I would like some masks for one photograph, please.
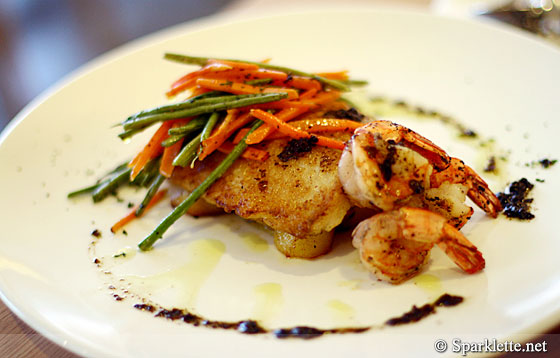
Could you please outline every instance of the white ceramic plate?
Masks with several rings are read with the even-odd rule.
[[[524,166],[528,161],[560,157],[556,135],[559,131],[557,87],[560,82],[560,51],[519,32],[491,25],[402,12],[348,11],[292,15],[214,26],[219,19],[175,28],[113,51],[79,71],[26,108],[2,135],[0,150],[0,197],[2,201],[0,259],[0,286],[2,299],[25,321],[52,340],[77,353],[88,356],[232,355],[257,356],[317,355],[328,356],[401,353],[432,356],[436,338],[472,340],[543,332],[560,320],[560,267],[557,260],[560,244],[554,225],[559,176],[558,166],[547,170]],[[124,204],[112,198],[96,206],[88,199],[66,200],[66,193],[88,183],[141,148],[149,132],[124,145],[116,136],[118,129],[110,127],[132,113],[166,102],[164,91],[171,82],[190,68],[161,60],[164,51],[253,59],[273,58],[273,62],[312,71],[350,69],[353,77],[369,79],[368,93],[404,100],[454,116],[510,152],[504,179],[545,179],[534,188],[536,218],[530,223],[488,219],[479,212],[463,230],[484,254],[488,265],[482,273],[468,277],[436,250],[423,277],[396,287],[375,281],[360,266],[356,255],[347,242],[339,241],[332,253],[316,261],[286,260],[270,244],[270,235],[261,228],[232,216],[219,219],[185,219],[178,222],[152,252],[132,254],[120,262],[110,256],[129,246],[133,247],[170,208],[162,204],[143,219],[127,227],[128,236],[109,234],[111,222],[125,213],[128,200],[137,201],[141,193],[123,192]],[[413,306],[430,302],[446,291],[466,297],[458,307],[443,309],[419,323],[358,334],[330,336],[312,340],[277,340],[272,335],[246,336],[235,332],[198,328],[157,318],[131,307],[139,299],[121,289],[130,282],[134,289],[166,305],[183,305],[213,319],[228,320],[259,318],[268,327],[308,324],[323,327],[378,325]],[[424,134],[479,169],[474,152],[437,126],[426,122]],[[112,273],[104,275],[92,262],[92,255],[102,257]],[[90,249],[91,231],[97,228],[103,235],[93,254]],[[503,189],[504,178],[488,178],[494,189]],[[115,292],[128,298],[117,303],[112,296]],[[107,288],[116,282],[116,292]]]

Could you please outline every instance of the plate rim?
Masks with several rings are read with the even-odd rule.
[[[315,10],[293,11],[287,10],[281,13],[269,14],[255,13],[243,18],[238,14],[225,11],[174,25],[137,38],[118,46],[95,57],[66,74],[25,105],[8,123],[0,133],[0,147],[20,123],[24,120],[43,103],[67,86],[113,61],[170,39],[202,31],[270,18],[276,18],[338,12],[354,13],[358,11],[365,11],[378,15],[385,15],[393,14],[411,16],[421,16],[427,18],[435,18],[446,21],[463,23],[469,26],[481,26],[492,31],[498,31],[533,43],[557,54],[560,54],[560,48],[535,35],[489,18],[466,18],[434,13],[427,10],[421,10],[397,7],[388,7],[376,5],[356,5]],[[23,309],[17,306],[5,286],[4,280],[0,276],[0,299],[8,308],[13,313],[26,324],[53,343],[71,352],[79,355],[94,356],[106,354],[104,350],[90,347],[86,348],[77,341],[52,325],[46,324],[32,315],[33,310]],[[519,343],[541,336],[554,327],[560,324],[560,309],[556,309],[554,313],[529,326],[511,333],[508,337],[520,337]]]

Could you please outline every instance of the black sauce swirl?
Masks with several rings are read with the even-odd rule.
[[[155,305],[143,303],[139,304],[135,304],[134,308],[144,311],[154,313],[154,317],[159,317],[168,319],[174,321],[179,321],[196,326],[206,327],[215,329],[234,330],[243,334],[257,334],[272,333],[276,338],[283,339],[293,338],[304,339],[311,339],[320,337],[329,334],[339,334],[362,333],[376,328],[380,330],[383,326],[348,327],[324,329],[308,326],[297,326],[293,327],[269,329],[262,326],[256,321],[250,319],[232,322],[213,320],[208,319],[190,312],[188,310],[176,308],[168,309],[163,308],[157,309]],[[433,303],[429,303],[419,307],[413,306],[411,310],[398,317],[389,319],[385,323],[386,326],[392,326],[416,322],[432,314],[436,313],[436,308],[443,306],[448,307],[457,305],[463,302],[463,297],[448,294],[444,294]]]

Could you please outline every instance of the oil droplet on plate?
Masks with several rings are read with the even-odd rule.
[[[413,278],[413,283],[426,292],[432,296],[436,296],[442,294],[442,289],[441,280],[437,277],[433,275],[427,274],[423,274]]]
[[[256,234],[252,233],[247,233],[249,234],[243,234],[241,237],[242,240],[248,248],[252,251],[260,253],[267,251],[269,248],[269,244],[267,240]]]
[[[352,290],[357,290],[363,282],[363,280],[355,279],[353,280],[347,280],[339,281],[337,285],[341,287],[346,287]]]
[[[140,276],[130,275],[126,277],[131,283],[140,287],[143,291],[152,293],[165,292],[165,296],[171,297],[175,306],[194,308],[199,291],[205,282],[217,266],[225,250],[225,246],[221,241],[212,239],[195,240],[188,245],[188,256],[185,264],[169,271],[149,276]]]
[[[254,287],[255,299],[255,304],[252,317],[260,322],[269,320],[278,314],[279,314],[282,308],[284,301],[281,284],[276,283],[263,283]]]
[[[354,319],[355,311],[353,307],[342,301],[337,299],[333,299],[327,302],[327,306],[332,317],[334,321],[338,324],[343,324],[353,320]]]

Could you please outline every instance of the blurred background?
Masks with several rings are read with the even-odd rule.
[[[221,11],[232,0],[155,0],[0,0],[0,130],[4,127],[25,105],[42,91],[68,73],[91,59],[117,46],[144,35],[169,26],[205,16]]]
[[[393,1],[371,0],[322,1],[318,0],[295,1],[291,0],[274,1],[264,0],[93,0],[0,0],[0,130],[31,100],[62,77],[86,62],[107,51],[136,38],[170,26],[217,13],[243,13],[282,6],[283,9],[292,6],[314,6],[328,4],[381,4],[393,3]],[[397,1],[414,6],[428,3],[428,0],[403,0]]]
[[[498,14],[500,19],[515,23],[519,26],[524,24],[535,25],[535,19],[542,12],[542,8],[550,8],[557,0],[304,0],[105,0],[0,0],[0,130],[31,100],[51,85],[76,68],[103,53],[129,41],[170,26],[218,13],[244,17],[251,13],[266,13],[270,14],[293,9],[312,9],[334,5],[339,6],[368,5],[415,8],[455,16],[473,15],[502,5],[513,4],[518,8],[536,7],[538,11],[520,12],[503,11]],[[560,10],[554,18],[555,30],[560,34]]]

